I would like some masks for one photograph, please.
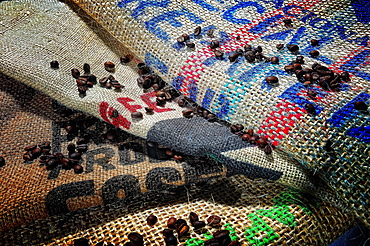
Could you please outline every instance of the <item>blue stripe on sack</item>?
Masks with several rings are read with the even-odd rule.
[[[364,126],[366,127],[361,127],[353,128],[349,129],[346,133],[346,135],[356,138],[365,143],[370,143],[370,126]]]

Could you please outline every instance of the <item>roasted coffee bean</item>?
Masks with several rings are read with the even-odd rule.
[[[53,69],[59,69],[59,62],[55,60],[50,62],[50,67]]]
[[[120,56],[120,61],[122,64],[125,63],[129,63],[131,59],[130,60],[130,56],[122,56],[121,58]]]
[[[86,94],[87,88],[86,88],[82,86],[78,86],[78,90],[79,94],[83,94],[82,95]]]
[[[104,246],[104,242],[99,242],[94,245],[95,246]]]
[[[270,84],[277,84],[279,81],[277,77],[275,76],[270,76],[266,77],[266,82]]]
[[[76,78],[80,77],[80,71],[77,69],[71,69],[71,74],[74,78],[78,79]]]
[[[155,225],[158,220],[158,218],[154,215],[152,214],[148,216],[146,220],[148,225],[152,226]]]
[[[111,114],[110,117],[113,118],[118,118],[119,117],[119,113],[117,109],[114,109]]]
[[[239,48],[234,51],[240,55],[242,55],[244,52],[244,50],[240,48]]]
[[[231,242],[231,238],[230,237],[226,237],[226,238],[222,240],[221,245],[224,246],[228,246]]]
[[[26,147],[23,149],[26,151],[31,151],[37,147],[37,145],[31,145]]]
[[[108,61],[104,63],[104,67],[106,71],[110,72],[114,72],[115,68],[115,64],[112,62]]]
[[[263,50],[261,46],[257,46],[255,50],[259,53],[262,53]]]
[[[137,111],[138,112],[135,112],[131,113],[131,117],[133,118],[142,119],[143,118],[143,114],[142,113]]]
[[[341,73],[340,76],[344,81],[348,81],[350,78],[350,74],[346,71],[345,71]]]
[[[228,246],[241,246],[241,243],[238,241],[232,241],[231,244],[230,242]]]
[[[81,137],[77,139],[76,143],[77,145],[86,144],[88,143],[89,139],[85,137]]]
[[[190,222],[193,224],[194,222],[199,220],[199,219],[198,215],[194,212],[190,212],[189,217]]]
[[[166,103],[166,99],[163,97],[157,97],[156,100],[156,104],[159,106],[164,106]]]
[[[82,166],[77,164],[78,165],[76,165],[73,167],[74,171],[74,173],[79,174],[83,172],[83,167]]]
[[[187,42],[186,45],[187,47],[192,49],[195,48],[195,43],[191,42]]]
[[[42,149],[46,149],[51,148],[50,144],[52,144],[48,141],[45,141],[38,144],[38,146]]]
[[[237,127],[236,125],[231,125],[230,128],[231,132],[234,133],[238,132]]]
[[[314,51],[310,51],[309,54],[311,57],[316,57],[320,55],[320,52],[317,50],[312,50]]]
[[[173,232],[173,230],[169,229],[164,229],[162,232],[162,233],[165,237],[169,237],[174,235]]]
[[[99,83],[103,86],[108,82],[109,78],[108,77],[104,77],[98,81],[100,82]]]
[[[87,63],[86,62],[83,66],[84,73],[86,74],[90,74],[91,70],[90,65]]]
[[[185,42],[185,38],[182,36],[181,36],[177,38],[177,42],[180,43],[184,43]]]
[[[219,224],[221,222],[221,218],[219,216],[215,215],[211,215],[207,220],[208,225],[214,226]]]
[[[258,147],[263,149],[268,143],[268,140],[264,137],[260,137],[260,138],[256,140],[256,142],[258,146]]]
[[[304,81],[303,75],[304,77],[305,73],[303,70],[295,70],[294,72],[299,81],[302,81],[300,82]]]
[[[55,169],[53,168],[57,167],[58,163],[55,159],[49,159],[46,164],[46,165],[49,170],[51,169]]]
[[[280,50],[284,48],[284,44],[277,44],[276,46],[277,50]]]
[[[30,153],[31,152],[27,152],[22,156],[24,161],[30,161],[28,160],[32,159],[32,157]]]
[[[182,34],[182,37],[184,37],[185,41],[190,40],[190,36],[187,34]]]
[[[306,81],[312,81],[312,75],[309,73],[307,73],[303,75],[303,79]]]
[[[247,51],[244,55],[244,56],[249,63],[250,61],[250,63],[255,61],[256,57],[254,53],[251,51]]]
[[[234,54],[230,54],[228,57],[229,61],[231,62],[235,62],[239,56],[239,54],[237,53],[232,53]]]
[[[305,105],[305,109],[309,114],[314,115],[316,114],[316,110],[314,106],[314,105],[308,103]]]
[[[186,103],[185,99],[179,99],[178,102],[177,102],[180,107],[184,107],[186,104]]]
[[[81,153],[77,152],[73,152],[75,153],[70,153],[69,156],[69,158],[77,160],[80,160],[81,158]]]
[[[295,53],[293,52],[298,52],[299,48],[298,45],[292,45],[294,44],[290,45],[287,45],[287,47],[289,51]]]
[[[214,33],[214,29],[209,29],[207,32],[207,36],[209,37],[213,37]]]
[[[307,94],[310,98],[315,99],[316,99],[317,93],[316,91],[311,89],[307,89]]]
[[[201,30],[202,30],[200,26],[199,26],[195,28],[194,32],[194,36],[199,36],[201,34]]]
[[[255,58],[260,61],[263,61],[261,60],[265,57],[261,54],[263,53],[258,52],[256,53],[255,54]]]
[[[300,64],[304,64],[304,57],[302,56],[297,56],[295,60],[296,63]]]
[[[288,65],[284,67],[284,70],[287,72],[292,72],[294,69],[294,65]]]
[[[2,156],[0,156],[0,167],[5,166],[6,162],[5,163],[5,158]]]
[[[230,231],[226,230],[219,230],[213,233],[213,235],[214,239],[219,240],[217,241],[222,242],[225,238],[229,237]]]
[[[177,219],[176,222],[175,227],[176,225],[176,229],[177,229],[183,224],[187,225],[187,222],[183,219]]]
[[[183,160],[183,156],[178,155],[174,155],[173,157],[177,162],[181,162]],[[185,117],[188,118],[192,118],[190,117]]]
[[[334,149],[332,147],[333,143],[330,139],[328,140],[327,141],[324,146],[324,150],[328,152],[332,152]]]
[[[72,163],[69,158],[63,158],[61,161],[62,165],[65,169],[69,169],[70,168]]]
[[[178,241],[176,237],[174,236],[170,236],[166,238],[165,239],[166,246],[174,246],[178,245]]]
[[[39,157],[42,153],[42,149],[37,147],[38,148],[33,149],[31,152],[33,158],[35,158]]]
[[[205,227],[206,225],[207,224],[203,221],[196,221],[192,223],[192,225],[195,229],[199,229]]]
[[[317,41],[319,40],[313,39],[310,41],[312,46],[318,46],[319,42]]]
[[[209,113],[206,117],[206,119],[210,122],[215,122],[217,119],[215,114]]]
[[[132,232],[128,234],[128,239],[134,243],[136,244],[134,245],[143,245],[144,243],[144,239],[142,235],[136,232]]]
[[[159,92],[156,92],[155,96],[158,97],[164,97],[165,96],[165,92],[161,91],[157,91]]]
[[[283,22],[286,27],[292,27],[292,20],[290,19],[284,19]]]
[[[272,149],[270,145],[268,144],[264,147],[263,152],[264,150],[265,154],[269,155],[272,154]]]
[[[220,246],[220,242],[216,239],[210,239],[204,242],[204,246]]]
[[[176,229],[176,225],[177,219],[174,217],[170,217],[167,222],[167,227],[172,229]]]
[[[278,64],[279,62],[279,58],[275,56],[270,58],[270,62],[273,64]]]
[[[188,233],[190,228],[189,227],[189,226],[185,224],[181,224],[178,228],[177,226],[176,232],[177,230],[178,237],[182,237]]]
[[[210,48],[213,49],[218,48],[220,45],[219,41],[215,40],[210,43]]]
[[[367,110],[368,108],[367,104],[363,101],[358,101],[354,103],[354,109],[359,110]]]
[[[248,140],[252,137],[248,134],[243,134],[241,137],[242,140],[245,141],[250,141]]]
[[[244,130],[244,126],[241,124],[237,124],[235,125],[238,132],[240,132]]]
[[[90,245],[88,239],[84,238],[80,238],[75,240],[74,241],[74,246],[88,246]]]
[[[182,113],[184,117],[189,118],[193,117],[193,110],[183,110]]]
[[[150,115],[153,114],[154,114],[154,108],[152,107],[146,107],[144,108],[146,112],[146,113]]]
[[[302,70],[302,68],[301,64],[296,63],[294,64],[293,65],[293,69],[294,71],[298,70]]]
[[[85,86],[87,83],[87,79],[83,78],[80,78],[76,79],[76,82],[77,86]]]

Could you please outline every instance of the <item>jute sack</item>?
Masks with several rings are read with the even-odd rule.
[[[193,100],[219,117],[234,124],[243,124],[265,136],[278,148],[325,180],[356,214],[369,226],[369,185],[368,180],[369,131],[367,106],[369,97],[368,90],[370,76],[368,62],[369,52],[369,3],[365,1],[245,1],[206,1],[200,0],[147,2],[126,0],[120,1],[106,1],[94,0],[86,1],[72,0],[86,13],[91,16],[133,53],[152,67],[160,76]],[[304,56],[303,69],[310,69],[316,62],[332,70],[329,80],[311,84],[308,90],[297,77],[286,72],[284,67],[295,61],[298,55]],[[238,172],[253,176],[244,163],[251,163],[257,166],[264,166],[265,156],[263,152],[254,147],[245,147],[222,150],[222,156],[241,162],[225,161],[230,167]],[[161,135],[155,127],[154,133],[149,132],[148,138],[198,155],[204,145],[185,135],[182,141],[174,140],[166,134],[171,121],[167,121]],[[247,44],[262,48],[262,54],[268,57],[277,56],[281,61],[277,64],[258,62],[249,62],[241,55],[232,63],[227,56],[233,55]],[[190,41],[196,45],[194,49],[177,40],[184,33],[190,35]],[[224,52],[224,59],[216,58],[212,41],[219,41],[220,51]],[[275,74],[279,80],[277,87],[267,83],[265,78]],[[350,80],[344,77],[335,77],[333,73],[340,73],[344,71],[350,72]],[[286,48],[290,45],[299,45],[299,51],[293,53]],[[197,148],[179,147],[185,140],[188,145],[198,143]],[[362,111],[355,108],[355,102],[365,106]],[[196,36],[195,31],[196,27],[201,27],[200,35]],[[285,175],[290,168],[284,166],[281,170]],[[276,44],[284,44],[285,48],[278,50]],[[318,45],[310,43],[312,39],[317,39]],[[274,157],[275,162],[268,160],[270,166],[278,160]],[[283,20],[290,19],[292,24]],[[287,183],[295,182],[290,179]]]
[[[124,202],[92,207],[66,214],[51,217],[33,222],[28,225],[12,229],[6,232],[1,232],[3,245],[74,245],[75,241],[81,238],[87,239],[90,245],[95,246],[99,243],[119,245],[123,245],[129,241],[128,236],[131,232],[140,233],[144,239],[144,245],[165,245],[165,239],[161,232],[167,228],[167,222],[170,217],[184,219],[191,228],[188,235],[179,238],[179,244],[191,246],[202,245],[218,230],[228,230],[232,239],[237,240],[243,245],[329,245],[353,223],[353,217],[347,215],[328,203],[322,202],[285,187],[274,182],[260,179],[252,180],[240,175],[216,179],[200,186],[191,186],[184,192],[176,194],[163,193],[159,196],[148,195],[132,200],[128,203]],[[197,230],[192,227],[189,218],[190,212],[195,212],[201,221],[206,221],[212,214],[221,217],[220,223],[214,226],[208,226]],[[157,222],[151,226],[147,224],[146,220],[149,215],[157,216]]]
[[[232,170],[246,175],[251,178],[263,177],[318,195],[333,197],[322,186],[320,181],[314,183],[307,172],[295,161],[282,151],[277,150],[268,156],[261,150],[243,141],[238,137],[230,133],[229,129],[221,124],[208,122],[199,117],[188,119],[182,118],[182,108],[174,102],[168,102],[165,107],[157,107],[153,101],[155,92],[151,90],[144,91],[137,86],[137,79],[136,65],[142,61],[136,58],[128,65],[118,65],[119,56],[132,50],[118,45],[114,53],[105,43],[118,44],[99,26],[95,27],[94,32],[74,13],[64,4],[54,1],[37,2],[23,1],[6,1],[0,3],[2,19],[1,53],[3,57],[1,64],[1,71],[51,97],[71,108],[77,109],[104,120],[113,125],[137,136],[166,145],[170,148],[194,156],[208,154]],[[23,146],[24,136],[15,139],[16,143],[3,151],[2,155],[11,160],[11,150],[16,149],[18,159],[14,159],[14,165],[10,164],[1,169],[1,177],[4,181],[2,203],[10,206],[3,206],[2,229],[7,229],[34,219],[94,205],[113,202],[130,195],[135,196],[142,191],[169,191],[173,185],[196,182],[210,176],[225,175],[225,169],[207,158],[208,167],[188,168],[173,161],[163,164],[148,165],[148,160],[138,154],[141,165],[126,165],[126,160],[137,156],[130,151],[129,158],[120,153],[119,145],[112,150],[99,145],[97,138],[89,147],[91,158],[83,159],[82,164],[86,171],[81,175],[75,175],[72,170],[55,169],[50,172],[39,167],[38,160],[24,166],[20,153],[25,146],[43,141],[51,141],[50,128],[47,134],[34,139],[29,137]],[[71,77],[71,68],[81,68],[85,62],[90,63],[94,74],[99,78],[110,75],[103,67],[104,61],[114,61],[117,65],[114,75],[125,87],[121,91],[109,90],[96,85],[88,90],[85,97],[80,97],[77,91],[75,79]],[[67,122],[54,126],[61,131],[57,135],[67,135],[51,142],[54,150],[66,153],[66,143],[60,144],[61,140],[77,141],[69,138],[64,129]],[[132,119],[130,113],[148,106],[154,107],[155,115],[145,115],[144,119]],[[251,150],[255,159],[246,163],[244,153],[240,156],[236,150]],[[51,60],[58,60],[61,65],[59,70],[50,69]],[[118,117],[112,117],[112,112],[115,108],[119,112]],[[136,144],[129,144],[122,147],[125,151]],[[139,153],[145,151],[147,146],[141,145]],[[4,115],[11,114],[7,107],[3,111]],[[41,99],[38,104],[48,102]],[[122,142],[130,138],[121,137]],[[18,198],[14,200],[7,198],[12,196]],[[4,131],[4,135],[9,133],[13,131]],[[115,159],[119,157],[123,164]],[[20,184],[19,188],[14,183]]]

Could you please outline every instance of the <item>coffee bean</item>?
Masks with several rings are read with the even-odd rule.
[[[248,134],[243,134],[241,137],[242,140],[245,141],[250,141],[248,140],[252,137]]]
[[[151,226],[155,225],[155,224],[158,220],[158,218],[154,215],[152,214],[148,216],[146,220],[147,220],[147,224]]]
[[[304,57],[302,56],[297,56],[295,60],[296,63],[300,64],[304,64]]]
[[[280,50],[284,48],[284,44],[277,44],[276,46],[277,50]]]
[[[50,62],[50,67],[53,69],[59,69],[59,62],[55,60]]]
[[[257,46],[255,50],[259,53],[262,53],[263,50],[261,46]]]
[[[231,242],[231,238],[230,237],[226,237],[226,238],[222,240],[221,245],[224,246],[228,246]]]
[[[310,41],[312,46],[318,46],[319,42],[317,41],[319,40],[313,39]]]
[[[252,51],[248,51],[244,54],[244,58],[245,57],[247,61],[251,63],[255,61],[256,57],[255,55]]]
[[[114,72],[115,68],[115,64],[112,62],[108,61],[104,63],[104,67],[106,71],[110,72]]]
[[[292,20],[290,19],[283,19],[283,21],[284,25],[288,27],[292,27]]]
[[[23,149],[26,151],[31,151],[37,147],[37,145],[31,145],[26,147]]]
[[[114,109],[111,114],[111,116],[110,114],[111,118],[118,118],[119,117],[119,113],[117,109]]]
[[[320,55],[320,52],[316,50],[312,50],[314,51],[310,51],[309,53],[311,57],[316,57]]]
[[[176,225],[176,229],[177,229],[182,225],[184,224],[187,225],[187,222],[183,219],[177,219],[176,222],[175,227]]]
[[[74,171],[74,173],[79,174],[81,174],[83,171],[83,167],[80,165],[78,164],[73,167]]]
[[[204,246],[220,246],[220,242],[216,239],[210,239],[204,242]]]
[[[210,43],[210,48],[213,49],[218,48],[220,45],[219,41],[215,40]]]
[[[232,242],[227,245],[229,246],[241,246],[241,243],[238,241],[232,241]]]
[[[6,163],[4,157],[2,156],[0,156],[0,167],[5,166]]]
[[[157,97],[156,100],[156,104],[159,106],[164,106],[166,103],[166,99],[163,97]]]
[[[136,232],[132,232],[128,234],[128,239],[134,243],[136,244],[134,245],[144,245],[144,239],[142,235]]]
[[[83,66],[84,73],[86,74],[90,74],[91,70],[90,65],[87,63],[86,62]]]
[[[183,110],[182,113],[185,118],[192,118],[193,116],[193,111],[191,110]]]
[[[201,32],[201,30],[202,30],[200,26],[199,26],[195,28],[194,32],[194,36],[199,36]]]
[[[75,240],[74,241],[74,246],[88,246],[90,245],[88,239],[84,238],[80,238]]]
[[[231,125],[230,128],[231,132],[234,133],[238,132],[237,127],[236,125]]]
[[[265,154],[269,155],[272,154],[272,149],[270,145],[268,144],[264,147],[263,152],[264,150]]]
[[[194,212],[190,212],[189,219],[192,225],[196,220],[197,222],[199,219],[198,215]]]
[[[293,68],[294,72],[296,70],[302,70],[302,68],[301,64],[295,63],[294,65],[293,63]]]
[[[142,113],[137,111],[138,112],[135,112],[131,113],[131,117],[133,118],[142,119],[143,118],[143,114]]]
[[[215,215],[211,215],[207,220],[208,225],[213,226],[217,225],[221,222],[221,218],[219,216]]]
[[[166,238],[165,239],[166,246],[174,246],[178,245],[178,241],[176,237],[174,236],[170,236]]]
[[[46,165],[49,170],[51,169],[55,169],[53,168],[57,167],[58,163],[55,159],[51,159],[47,161]]]
[[[266,82],[270,84],[277,84],[279,81],[277,77],[275,76],[270,76],[266,77]]]
[[[294,44],[290,45],[287,45],[287,47],[289,51],[294,53],[299,51],[299,49],[298,45],[292,45]]]
[[[152,107],[146,107],[144,108],[146,112],[146,113],[150,115],[153,114],[154,114],[154,108]]]
[[[68,169],[70,168],[72,163],[69,158],[63,158],[61,161],[63,168]]]
[[[345,81],[348,81],[350,78],[350,74],[346,71],[345,71],[340,74],[341,78]]]
[[[263,149],[268,143],[268,140],[264,137],[260,137],[260,138],[256,140],[256,142],[258,146],[258,147]]]
[[[182,34],[182,38],[183,37],[185,41],[190,40],[190,36],[187,34]]]
[[[312,81],[312,75],[309,73],[307,73],[303,75],[303,79],[306,81]]]
[[[177,38],[177,42],[180,43],[184,43],[185,41],[184,37],[181,36]]]
[[[177,102],[180,107],[184,107],[186,104],[186,103],[185,99],[179,99],[178,102]]]
[[[73,152],[75,153],[70,153],[69,156],[69,158],[77,160],[80,160],[81,158],[81,153],[77,152]]]
[[[79,94],[83,94],[82,95],[86,94],[87,89],[83,86],[78,86],[78,90]]]
[[[258,52],[254,54],[256,55],[255,56],[257,60],[262,61],[262,59],[265,57],[261,54],[263,53]]]
[[[235,62],[239,56],[239,54],[237,53],[232,53],[234,54],[230,54],[228,57],[229,61],[231,62]]]
[[[174,217],[170,217],[167,222],[167,227],[172,229],[176,229],[176,225],[177,219]]]
[[[288,65],[284,67],[284,70],[287,72],[292,72],[294,69],[294,65]]]
[[[209,29],[207,32],[207,36],[209,37],[213,37],[214,31],[214,29]]]
[[[24,161],[30,161],[28,160],[32,159],[32,157],[30,153],[31,152],[27,152],[22,156]]]
[[[130,58],[129,56],[122,56],[121,58],[120,56],[120,61],[122,64],[125,63],[129,63],[131,59]]]
[[[181,237],[185,235],[189,232],[189,228],[190,229],[188,225],[184,224],[181,224],[178,228],[177,226],[176,232],[177,230],[178,237]]]
[[[279,58],[275,56],[273,57],[271,57],[270,60],[272,64],[278,64],[279,62]]]
[[[222,242],[225,238],[229,237],[230,232],[227,230],[219,230],[213,233],[213,235],[214,239],[218,240],[220,243],[220,241]]]
[[[195,229],[199,229],[205,227],[206,225],[207,224],[203,221],[196,221],[192,223],[192,225]]]
[[[78,77],[80,78],[76,79],[76,82],[77,86],[85,86],[87,83],[87,79],[85,78]]]
[[[363,101],[358,101],[354,103],[354,109],[359,110],[367,110],[368,108],[367,104]]]
[[[174,236],[173,235],[173,230],[169,229],[164,229],[162,232],[162,234],[166,237]]]
[[[48,141],[45,141],[38,144],[38,146],[42,149],[47,149],[51,148],[50,144],[52,144]]]
[[[33,158],[35,158],[39,157],[42,153],[42,149],[37,147],[38,148],[33,149],[31,152]]]
[[[186,45],[187,47],[192,49],[195,48],[195,43],[191,42],[187,42]]]
[[[109,78],[108,77],[104,77],[98,81],[100,82],[99,83],[103,86],[108,82]]]
[[[332,147],[333,143],[330,139],[328,140],[327,141],[324,146],[324,150],[328,152],[332,152],[334,149]]]
[[[78,79],[76,78],[80,77],[80,71],[77,69],[71,69],[71,74],[74,78]]]
[[[316,110],[314,106],[314,105],[308,103],[305,105],[305,109],[309,114],[314,115],[316,114]]]

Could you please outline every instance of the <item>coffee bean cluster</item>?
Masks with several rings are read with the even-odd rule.
[[[84,73],[82,76],[79,70],[75,68],[73,69],[71,69],[71,73],[72,77],[76,79],[76,84],[80,95],[86,95],[86,90],[87,92],[88,88],[92,88],[97,82],[97,77],[91,73],[90,65],[87,63],[86,62],[83,66]]]
[[[160,90],[164,88],[166,84],[164,80],[156,74],[144,63],[138,63],[137,68],[138,66],[138,74],[141,76],[137,79],[137,83],[139,87],[144,89],[145,90],[152,88],[156,91]]]
[[[195,43],[190,41],[190,36],[187,34],[182,34],[181,36],[177,38],[177,42],[180,43],[185,43],[185,44],[188,48],[193,49],[195,48]],[[195,28],[193,33],[195,37],[199,36],[201,34],[202,28],[199,26]],[[209,35],[213,35],[213,29],[210,33],[209,31]]]
[[[120,91],[120,90],[125,87],[119,83],[115,78],[113,75],[109,75],[108,77],[104,77],[99,80],[99,82],[100,86],[105,88],[110,89],[114,88],[116,91]]]
[[[0,156],[0,167],[1,167],[5,166],[6,162],[4,157],[2,156]]]
[[[246,131],[244,130],[244,126],[240,124],[234,124],[236,125],[231,125],[230,128],[231,132],[241,137],[243,141],[246,141],[253,145],[257,146],[261,149],[268,155],[272,154],[273,146],[268,140],[266,137],[260,136],[259,135],[255,133],[253,129],[249,129]]]
[[[202,107],[195,104],[195,105],[192,106],[192,109],[187,109],[182,111],[183,116],[186,118],[191,118],[195,116],[199,116],[204,118],[210,122],[215,122],[216,120],[216,115],[212,113],[208,110]],[[182,101],[179,105],[183,105]]]

